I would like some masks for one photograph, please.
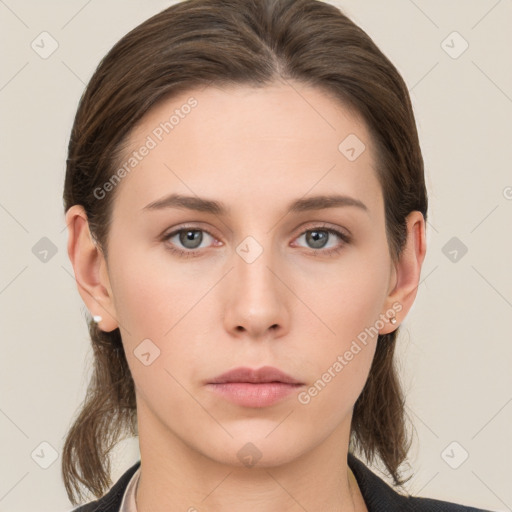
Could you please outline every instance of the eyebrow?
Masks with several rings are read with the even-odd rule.
[[[171,194],[146,205],[142,210],[145,211],[153,211],[171,208],[185,209],[210,213],[216,215],[229,215],[230,209],[221,202],[193,196],[186,196],[178,194]],[[331,208],[350,206],[358,208],[368,213],[368,207],[359,200],[345,195],[318,195],[310,197],[298,199],[289,204],[287,212],[294,213]]]

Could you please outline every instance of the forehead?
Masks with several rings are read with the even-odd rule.
[[[196,88],[165,100],[148,112],[131,133],[121,166],[128,170],[116,190],[116,204],[139,211],[150,202],[172,192],[209,197],[222,198],[223,202],[238,202],[241,207],[263,200],[267,205],[271,197],[282,202],[311,193],[317,194],[335,191],[357,197],[370,206],[379,207],[380,191],[376,176],[372,143],[365,125],[358,115],[321,89],[294,82],[277,83],[263,87],[241,86]]]

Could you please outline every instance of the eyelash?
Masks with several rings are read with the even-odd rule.
[[[309,232],[316,231],[321,231],[338,236],[343,242],[339,245],[337,247],[326,250],[322,249],[309,249],[309,254],[315,256],[333,256],[341,252],[346,244],[350,244],[351,240],[350,236],[338,230],[327,226],[319,225],[306,230],[299,234],[297,238]],[[193,226],[183,226],[164,236],[162,240],[166,241],[170,239],[174,236],[182,232],[191,231],[201,231],[206,233],[213,238],[216,239],[209,231]],[[169,245],[168,250],[172,253],[176,254],[181,257],[196,257],[201,255],[201,249],[191,250],[182,250]]]

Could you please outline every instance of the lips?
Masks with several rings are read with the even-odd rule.
[[[206,383],[206,388],[218,396],[235,404],[242,407],[261,408],[269,407],[291,397],[304,384],[276,368],[267,366],[256,369],[241,367],[233,369],[217,377]]]
[[[304,384],[278,369],[270,366],[265,366],[258,369],[253,369],[246,367],[238,367],[222,374],[209,381],[208,384],[241,383],[250,383],[254,384],[271,383],[281,383],[295,385],[299,385]]]

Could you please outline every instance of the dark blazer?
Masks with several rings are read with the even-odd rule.
[[[362,462],[349,452],[348,457],[348,464],[355,476],[369,512],[491,512],[449,502],[425,498],[405,496],[399,494],[383,480],[374,473]],[[124,473],[107,494],[100,499],[74,509],[72,512],[119,512],[120,505],[126,488],[131,477],[140,465],[140,460]]]

